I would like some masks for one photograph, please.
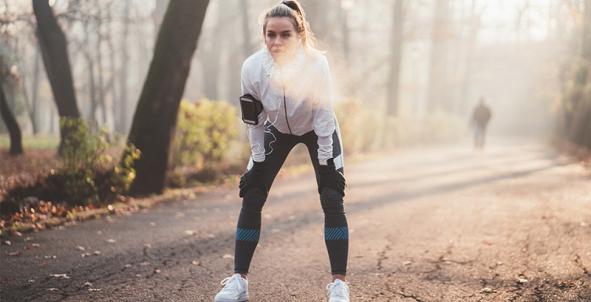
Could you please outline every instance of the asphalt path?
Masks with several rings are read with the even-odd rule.
[[[352,301],[591,301],[591,176],[579,164],[556,154],[542,144],[495,144],[482,153],[463,146],[412,149],[359,160],[346,166],[347,187],[346,206],[350,231],[349,277]],[[161,204],[151,209],[74,224],[10,239],[10,245],[0,244],[0,301],[212,301],[221,280],[232,272],[234,235],[240,202],[233,183],[198,195],[187,195],[179,201]],[[323,216],[312,172],[308,170],[296,176],[279,175],[264,209],[261,239],[253,260],[249,277],[251,301],[325,301],[325,286],[330,280],[328,257],[323,239]]]

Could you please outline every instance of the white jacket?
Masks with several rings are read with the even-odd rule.
[[[251,147],[252,159],[258,163],[265,160],[264,140],[264,124],[267,120],[275,126],[280,132],[299,136],[313,130],[318,137],[318,158],[321,164],[326,164],[327,160],[333,157],[333,145],[332,136],[336,126],[334,113],[332,108],[333,96],[331,75],[327,59],[322,53],[316,50],[306,50],[299,48],[296,52],[294,59],[286,65],[280,67],[276,64],[267,49],[263,48],[245,60],[242,66],[241,79],[242,93],[251,95],[262,102],[264,108],[259,117],[258,125],[248,125],[248,135]]]

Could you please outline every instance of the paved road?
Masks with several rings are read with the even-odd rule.
[[[541,145],[497,145],[484,152],[473,152],[466,148],[457,147],[410,150],[379,158],[367,159],[347,166],[348,189],[346,200],[350,229],[350,278],[353,301],[591,301],[591,176],[578,165],[556,155]],[[233,235],[240,204],[235,187],[220,187],[213,191],[129,215],[115,216],[14,238],[11,246],[0,245],[0,301],[211,301],[222,279],[232,271]],[[251,301],[323,301],[325,284],[329,281],[329,264],[323,240],[323,216],[310,170],[298,176],[284,176],[279,178],[265,207],[260,245],[254,258],[250,278]],[[20,250],[20,256],[6,256]]]

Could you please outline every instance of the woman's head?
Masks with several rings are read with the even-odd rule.
[[[286,0],[268,10],[264,15],[263,26],[263,33],[266,47],[275,59],[279,59],[289,57],[300,44],[307,48],[313,47],[313,38],[309,29],[309,25],[306,20],[304,11],[298,1],[292,0]]]

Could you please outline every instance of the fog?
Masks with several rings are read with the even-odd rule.
[[[473,109],[481,96],[491,106],[493,117],[490,128],[493,135],[547,138],[555,133],[562,83],[561,77],[569,60],[578,54],[580,30],[583,14],[583,1],[568,0],[486,0],[402,1],[401,17],[394,19],[396,1],[311,0],[302,2],[317,41],[317,48],[326,52],[332,69],[337,103],[355,98],[366,109],[385,112],[390,110],[387,104],[397,96],[395,116],[423,117],[434,114],[443,114],[467,126]],[[160,22],[165,12],[167,1],[106,1],[90,0],[78,1],[50,0],[66,34],[80,107],[85,117],[96,119],[98,124],[120,133],[126,133],[147,72]],[[211,0],[185,91],[185,98],[193,102],[205,98],[236,103],[240,90],[240,67],[243,60],[264,45],[262,41],[261,13],[277,1],[253,1]],[[15,66],[21,78],[18,83],[6,83],[11,89],[11,102],[25,134],[33,134],[31,116],[35,119],[37,135],[57,135],[57,120],[50,87],[45,76],[34,34],[35,21],[30,1],[0,0],[2,54],[6,65]],[[396,64],[396,42],[400,48],[400,67],[398,73],[392,69]],[[31,107],[33,101],[36,109],[35,115],[27,115],[25,107]],[[399,79],[398,91],[391,90],[396,72]],[[393,43],[397,25],[402,37]]]

